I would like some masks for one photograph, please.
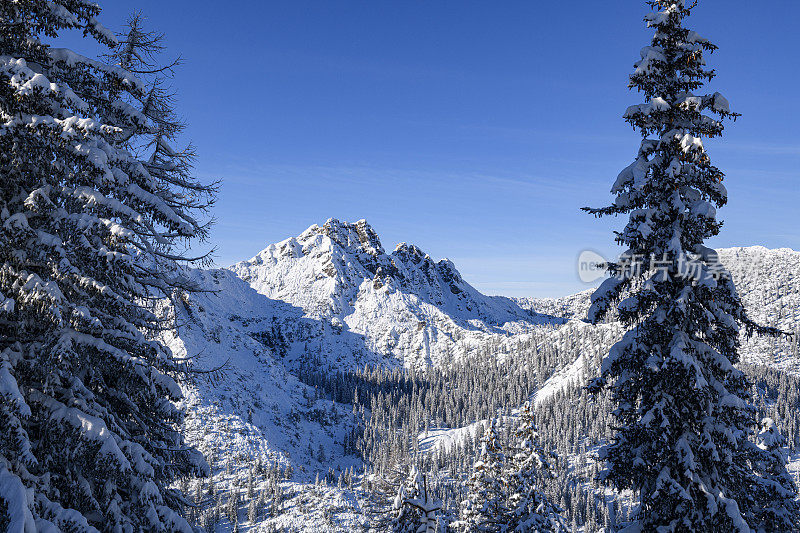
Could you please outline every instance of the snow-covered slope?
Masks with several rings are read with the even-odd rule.
[[[362,336],[366,353],[373,356],[371,361],[356,360],[339,362],[347,366],[373,362],[419,367],[444,362],[472,351],[491,336],[521,332],[554,319],[523,308],[513,299],[483,295],[465,281],[450,260],[435,261],[415,246],[401,242],[391,254],[385,252],[375,231],[363,220],[352,224],[331,219],[322,226],[314,225],[300,235],[269,246],[249,261],[237,263],[230,269],[263,295],[301,308],[307,317],[327,322],[352,334]]]
[[[280,516],[271,522],[266,515],[257,521],[290,531],[303,531],[302,524],[308,514],[323,513],[323,508],[316,509],[308,496],[327,489],[311,485],[318,475],[332,470],[341,472],[357,465],[356,457],[344,455],[345,439],[356,423],[352,410],[324,398],[289,372],[285,363],[293,349],[293,344],[277,340],[281,335],[292,334],[299,338],[319,338],[325,329],[317,322],[305,319],[302,310],[260,294],[229,270],[193,270],[192,277],[206,292],[184,296],[176,308],[177,329],[166,333],[164,339],[178,358],[190,358],[190,368],[217,371],[198,375],[193,380],[182,385],[188,414],[184,429],[187,440],[199,448],[209,460],[213,474],[213,492],[228,499],[235,492],[241,492],[240,524],[247,524],[247,501],[244,495],[245,480],[253,478],[255,494],[266,491],[270,478],[264,473],[267,468],[291,473],[282,483],[285,500]],[[319,527],[320,531],[341,531],[344,524],[357,525],[363,521],[355,510],[357,503],[351,492],[341,491],[324,498],[342,501],[336,527]],[[220,517],[222,530],[232,529],[229,518]],[[357,343],[342,343],[341,350],[357,347]]]
[[[741,297],[750,315],[758,322],[791,330],[798,327],[800,323],[800,252],[788,248],[770,249],[760,246],[722,248],[717,250],[719,260],[731,274]],[[515,298],[521,307],[539,313],[568,318],[585,319],[593,289],[571,295],[555,298]]]
[[[193,415],[189,430],[201,432],[199,442],[216,445],[215,456],[222,461],[228,460],[227,454],[246,452],[250,457],[275,462],[287,463],[290,456],[297,464],[311,464],[321,447],[332,457],[334,448],[340,448],[346,431],[352,426],[352,414],[347,410],[315,397],[315,392],[287,370],[271,339],[265,336],[265,324],[292,325],[294,332],[304,327],[314,331],[314,323],[304,324],[301,311],[282,302],[265,298],[228,270],[193,271],[194,280],[210,292],[195,294],[184,298],[177,313],[178,329],[166,335],[167,344],[178,357],[193,357],[193,368],[222,369],[207,376],[200,376],[190,385],[185,385],[186,401]],[[301,424],[289,425],[290,420],[301,421]]]
[[[776,327],[788,332],[800,333],[800,252],[785,248],[772,250],[759,246],[721,249],[718,251],[720,260],[731,272],[738,291],[750,316],[758,323]],[[798,361],[798,340],[796,334],[794,338],[784,338],[776,339],[756,336],[751,338],[743,337],[741,353],[743,360],[752,364],[764,364],[800,373],[800,361]]]
[[[589,289],[575,294],[554,298],[538,298],[534,297],[514,298],[515,301],[523,308],[534,312],[551,316],[571,319],[574,318],[581,319],[586,317],[590,304],[590,299],[593,289]]]
[[[800,252],[785,248],[772,250],[759,246],[718,249],[719,260],[731,273],[741,298],[751,318],[761,324],[777,327],[788,332],[800,332]],[[762,364],[800,373],[797,337],[776,339],[762,336],[746,337],[743,333],[740,353],[743,361],[752,364]],[[599,360],[623,330],[617,328],[617,335],[609,337],[609,345],[592,346],[588,351],[582,351],[576,360],[556,370],[535,396],[539,404],[553,394],[567,386],[584,384],[588,378],[586,370],[596,368]],[[543,312],[559,312],[568,317],[585,318],[591,291],[584,291],[574,295],[556,299],[540,299],[532,298],[520,300],[521,306]],[[610,324],[586,327],[609,328]]]
[[[324,226],[313,226],[299,236],[268,247],[251,260],[228,269],[194,270],[191,276],[206,291],[184,296],[174,309],[178,327],[163,338],[178,358],[187,358],[192,369],[220,369],[183,384],[189,415],[184,430],[189,441],[198,446],[212,462],[214,491],[229,500],[253,475],[256,493],[268,485],[267,476],[250,473],[260,464],[292,473],[283,483],[288,500],[274,520],[262,517],[257,523],[303,532],[303,519],[319,513],[315,528],[339,532],[363,523],[353,491],[313,485],[315,479],[333,470],[335,476],[360,465],[355,456],[347,453],[347,438],[357,422],[351,406],[337,405],[297,378],[310,365],[349,371],[366,364],[421,366],[443,363],[484,347],[488,342],[543,325],[563,322],[523,309],[512,299],[484,296],[464,281],[450,261],[434,261],[414,246],[401,243],[392,254],[385,253],[375,232],[363,221],[352,224],[329,220]],[[332,517],[325,501],[339,500],[337,517]],[[245,503],[238,508],[240,526],[247,524]],[[223,529],[231,526],[230,518],[221,517]]]

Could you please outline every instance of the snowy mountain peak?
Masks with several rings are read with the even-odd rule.
[[[269,246],[249,261],[236,264],[232,268],[237,275],[267,296],[300,306],[318,316],[347,314],[352,303],[369,291],[400,292],[437,307],[452,315],[487,320],[496,315],[496,299],[484,296],[466,282],[450,260],[444,259],[436,261],[414,244],[400,243],[390,255],[385,252],[376,231],[364,220],[351,223],[332,218],[320,226],[315,224],[298,236]],[[501,324],[508,319],[508,309],[504,310]],[[521,318],[518,312],[512,312],[516,319]]]
[[[510,299],[483,295],[463,279],[453,263],[446,259],[436,261],[415,245],[401,242],[390,255],[386,253],[375,230],[364,219],[353,223],[330,219],[321,226],[315,224],[298,236],[269,246],[252,259],[232,266],[231,270],[261,294],[299,308],[309,318],[327,320],[365,338],[367,346],[372,352],[411,364],[426,364],[462,351],[454,346],[475,341],[475,337],[525,329],[544,320],[540,315],[524,309]],[[410,358],[409,354],[419,354],[419,358]]]
[[[354,223],[344,222],[334,218],[329,218],[322,226],[314,224],[297,236],[270,245],[248,261],[237,263],[235,267],[246,263],[255,264],[269,264],[287,258],[297,258],[310,255],[319,255],[315,252],[331,252],[335,247],[350,254],[365,254],[375,257],[385,254],[378,235],[365,219],[360,220]]]

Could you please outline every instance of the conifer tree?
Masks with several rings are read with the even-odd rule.
[[[416,467],[412,467],[407,478],[404,483],[400,485],[393,506],[396,514],[392,524],[392,532],[397,533],[436,533],[443,529],[443,523],[439,516],[443,505],[430,494],[426,478]]]
[[[504,470],[505,456],[497,434],[496,423],[493,419],[487,427],[481,439],[481,446],[479,455],[473,466],[473,470],[467,482],[468,494],[466,500],[462,502],[460,526],[467,531],[481,531],[502,532],[509,531],[509,510],[507,504],[507,489],[504,479]]]
[[[797,518],[800,513],[800,504],[795,497],[796,489],[792,479],[786,468],[786,440],[777,427],[773,419],[765,417],[761,422],[761,428],[756,440],[759,452],[764,451],[768,453],[758,453],[753,459],[754,466],[759,475],[763,477],[763,482],[754,486],[751,495],[753,501],[752,508],[756,511],[750,521],[755,524],[754,529],[758,531],[780,531],[788,525],[797,524]]]
[[[589,318],[598,322],[615,302],[621,322],[631,328],[603,360],[600,377],[589,383],[592,392],[609,385],[616,405],[614,437],[603,453],[607,467],[602,477],[619,490],[632,489],[641,501],[634,529],[649,531],[749,531],[758,527],[764,501],[749,497],[773,482],[755,468],[768,454],[752,442],[757,420],[746,377],[737,369],[740,325],[752,332],[779,334],[776,330],[759,327],[748,318],[729,274],[717,261],[715,252],[702,244],[721,230],[714,213],[728,200],[722,172],[712,165],[703,141],[722,135],[722,119],[736,117],[722,94],[694,95],[715,73],[705,67],[705,56],[717,47],[682,24],[696,3],[687,6],[684,0],[654,0],[647,2],[653,10],[645,19],[654,32],[651,45],[643,48],[629,85],[644,94],[645,103],[628,108],[623,118],[641,132],[643,139],[635,161],[620,173],[611,191],[617,197],[610,207],[586,210],[597,215],[628,214],[630,220],[615,240],[628,248],[619,261],[608,265],[610,276],[593,295]],[[778,531],[798,530],[792,488],[786,487],[771,505],[787,510]]]
[[[63,30],[76,30],[114,52],[119,42],[96,20],[101,8],[86,0],[31,0],[23,2],[0,2],[0,175],[0,487],[0,530],[121,531],[192,531],[179,512],[184,498],[170,486],[177,477],[208,474],[208,466],[197,451],[185,445],[178,430],[182,415],[173,402],[181,398],[179,363],[153,338],[168,325],[157,313],[159,301],[195,286],[182,274],[181,263],[186,259],[177,247],[207,235],[207,226],[197,220],[198,212],[209,205],[215,191],[192,180],[187,159],[177,161],[162,144],[159,158],[143,160],[134,148],[159,136],[159,119],[147,110],[148,86],[125,68],[49,45]]]
[[[540,444],[532,406],[527,401],[520,410],[518,426],[515,431],[514,441],[505,478],[509,488],[510,531],[521,532],[543,532],[563,530],[558,508],[550,502],[545,494],[538,489],[538,480],[551,474],[546,454]]]

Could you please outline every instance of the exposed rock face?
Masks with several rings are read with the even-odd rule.
[[[320,228],[320,233],[325,235],[345,249],[355,253],[362,252],[375,257],[385,254],[377,234],[369,224],[363,219],[351,224],[331,218]],[[313,226],[306,231],[310,231],[317,226]]]

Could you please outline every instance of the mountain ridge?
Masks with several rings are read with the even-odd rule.
[[[399,243],[391,253],[386,253],[377,234],[365,220],[349,223],[330,218],[323,226],[313,225],[299,235],[268,246],[249,260],[234,264],[230,270],[264,296],[302,308],[308,316],[331,321],[334,325],[365,336],[374,351],[399,360],[408,367],[442,363],[453,351],[458,355],[469,352],[469,341],[486,336],[513,334],[550,321],[564,321],[523,308],[511,298],[484,295],[464,280],[452,262],[446,259],[435,261],[418,247],[407,243]],[[398,352],[409,355],[398,358]]]

